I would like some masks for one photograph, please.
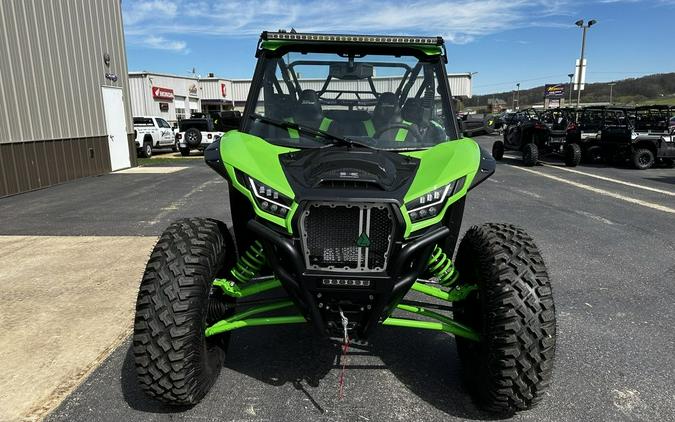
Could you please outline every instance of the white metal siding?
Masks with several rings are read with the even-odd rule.
[[[0,123],[4,129],[0,131],[0,142],[13,142],[98,136],[106,134],[100,86],[123,87],[124,96],[128,99],[127,70],[120,0],[83,1],[79,0],[1,0],[0,8]],[[106,72],[115,74],[119,77],[115,83],[105,78]],[[104,66],[103,53],[111,55],[110,67]],[[131,112],[127,110],[127,130],[131,131]]]

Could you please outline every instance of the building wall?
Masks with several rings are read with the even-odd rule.
[[[83,1],[79,0],[1,0],[0,5],[0,126],[0,177],[0,196],[38,188],[84,176],[100,174],[110,170],[110,163],[101,89],[102,86],[121,87],[127,104],[127,133],[133,132],[129,101],[128,78],[120,0]],[[106,52],[110,57],[110,65],[106,66],[103,59]],[[118,77],[115,82],[105,77],[112,73]],[[130,156],[135,163],[135,150],[130,151]]]

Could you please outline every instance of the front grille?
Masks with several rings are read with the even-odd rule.
[[[306,265],[308,269],[351,272],[382,271],[386,268],[393,238],[394,220],[391,207],[385,204],[360,203],[356,204],[319,202],[308,204],[300,218],[300,230]]]

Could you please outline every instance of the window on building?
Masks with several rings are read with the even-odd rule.
[[[178,121],[179,120],[185,119],[186,115],[185,112],[185,108],[177,108],[175,109],[176,113],[176,117]]]

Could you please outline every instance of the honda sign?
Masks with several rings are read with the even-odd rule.
[[[151,89],[153,98],[157,99],[166,100],[172,100],[174,97],[174,93],[172,89],[159,87],[152,87]]]

